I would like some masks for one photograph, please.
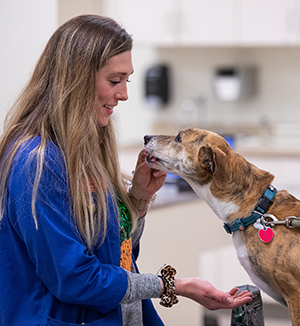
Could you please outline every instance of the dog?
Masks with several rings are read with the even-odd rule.
[[[255,284],[275,300],[288,308],[290,313],[293,326],[300,326],[300,230],[294,227],[292,223],[300,213],[300,201],[285,190],[278,191],[272,184],[274,175],[255,166],[231,148],[224,138],[214,132],[192,128],[181,130],[176,136],[156,135],[145,135],[144,140],[144,147],[147,153],[146,161],[150,167],[178,175],[188,182],[196,194],[206,202],[220,219],[224,221],[224,227],[227,232],[232,234],[239,261]]]

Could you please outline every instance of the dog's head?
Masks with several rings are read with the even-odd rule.
[[[214,180],[221,189],[223,184],[227,182],[229,176],[228,175],[226,167],[229,163],[231,154],[234,152],[224,138],[213,132],[197,129],[188,128],[181,131],[175,136],[156,135],[152,136],[147,135],[144,138],[145,149],[148,153],[147,161],[150,166],[156,169],[176,174],[189,182],[196,183],[200,185],[204,185]]]

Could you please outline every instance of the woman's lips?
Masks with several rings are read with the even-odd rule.
[[[110,115],[113,113],[114,106],[104,105],[104,107],[107,113]]]

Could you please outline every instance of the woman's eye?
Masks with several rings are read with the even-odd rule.
[[[181,142],[182,140],[180,134],[179,134],[175,137],[174,141],[175,139],[175,142]]]
[[[117,80],[119,81],[115,81],[111,80],[111,82],[110,80],[111,84],[116,85],[121,83],[123,81]],[[132,82],[130,80],[126,80],[127,84],[128,83]]]

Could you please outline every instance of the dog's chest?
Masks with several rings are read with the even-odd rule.
[[[233,242],[236,249],[238,259],[240,263],[246,271],[253,283],[275,300],[280,303],[285,305],[285,302],[280,292],[275,289],[271,287],[267,280],[265,280],[262,278],[254,267],[249,258],[246,246],[243,240],[239,231],[233,233]]]

